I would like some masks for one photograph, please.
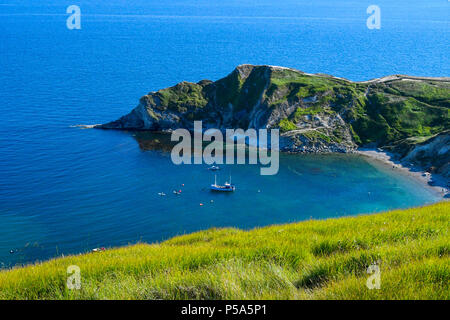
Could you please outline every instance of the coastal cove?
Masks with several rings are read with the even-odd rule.
[[[171,136],[145,132],[123,132],[73,128],[62,130],[83,142],[64,155],[71,169],[62,176],[56,171],[51,180],[57,183],[48,184],[41,173],[24,171],[30,182],[25,190],[14,189],[15,196],[8,202],[9,214],[3,218],[0,235],[0,258],[4,267],[70,254],[87,252],[96,247],[116,247],[138,242],[158,242],[174,236],[214,227],[235,227],[246,229],[276,224],[378,212],[396,208],[406,208],[436,202],[443,197],[409,175],[404,175],[381,163],[372,164],[362,156],[355,154],[280,154],[280,170],[276,176],[260,176],[258,165],[224,165],[220,171],[216,172],[219,182],[227,180],[230,172],[238,190],[232,194],[215,194],[210,192],[208,187],[214,180],[214,173],[208,170],[208,165],[175,165],[171,163],[169,149],[164,141]],[[173,195],[172,190],[182,190],[181,195]],[[28,230],[20,235],[14,230]],[[167,196],[159,196],[159,192],[164,192]],[[36,214],[30,214],[29,207]],[[30,189],[38,190],[31,194]]]
[[[424,1],[405,2],[405,7],[383,0],[378,3],[383,9],[383,24],[381,30],[369,30],[366,25],[367,4],[350,1],[291,1],[255,6],[256,1],[199,1],[187,6],[181,1],[162,6],[160,1],[115,2],[82,1],[82,30],[69,30],[66,26],[66,5],[46,0],[29,5],[22,1],[9,0],[16,5],[0,5],[1,27],[0,89],[2,122],[0,133],[0,270],[63,256],[91,252],[93,248],[106,247],[106,254],[114,253],[110,248],[139,243],[158,243],[176,236],[210,228],[228,227],[249,230],[261,227],[301,221],[321,225],[325,219],[376,213],[393,209],[414,207],[441,201],[450,176],[450,112],[450,57],[448,53],[448,3],[437,3],[430,9]],[[259,165],[223,165],[218,172],[208,171],[208,165],[173,165],[170,156],[170,136],[154,132],[188,127],[198,117],[206,128],[280,128],[281,153],[278,174],[261,177]],[[216,175],[220,185],[231,177],[237,189],[233,194],[213,193],[208,190]],[[349,229],[359,231],[356,221]],[[371,147],[367,154],[361,147]],[[399,157],[391,162],[390,154]],[[376,237],[377,230],[368,230]]]

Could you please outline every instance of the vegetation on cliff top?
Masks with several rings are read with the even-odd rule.
[[[391,143],[398,140],[416,136],[430,136],[450,127],[449,109],[450,105],[450,82],[436,81],[404,80],[395,80],[387,82],[373,83],[356,83],[328,76],[308,75],[288,69],[280,69],[272,73],[271,83],[266,93],[270,96],[274,91],[283,92],[283,97],[278,97],[277,101],[303,102],[309,98],[314,98],[313,102],[297,108],[295,112],[289,119],[294,124],[299,121],[301,116],[338,112],[352,126],[355,142],[362,144],[374,142],[383,145]],[[285,121],[280,128],[285,131],[287,127]],[[296,129],[290,126],[291,130]]]
[[[184,113],[188,111],[188,109],[193,109],[202,108],[207,105],[207,101],[202,92],[203,88],[200,84],[196,84],[187,82],[182,82],[170,88],[160,90],[152,96],[149,96],[153,101],[155,98],[160,99],[160,103],[159,107],[166,108],[173,111]]]
[[[450,202],[443,202],[434,205],[404,210],[397,210],[379,214],[304,222],[260,228],[249,231],[234,229],[213,229],[174,238],[160,244],[142,244],[105,251],[61,258],[31,266],[0,272],[0,299],[446,299],[450,299],[450,238],[448,233],[450,224]],[[70,291],[66,288],[67,268],[72,264],[81,268],[82,289]],[[381,273],[381,288],[370,290],[366,287],[368,265],[378,263]]]

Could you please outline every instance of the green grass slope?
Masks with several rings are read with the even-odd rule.
[[[160,244],[142,244],[105,251],[61,258],[27,267],[0,272],[0,299],[7,299],[450,299],[450,238],[448,232],[450,221],[450,202],[444,202],[433,205],[405,210],[399,210],[378,214],[273,226],[246,231],[234,229],[212,229],[174,238]],[[71,264],[81,267],[82,290],[70,290],[66,289],[67,269]],[[381,288],[370,290],[366,287],[368,265],[378,261],[381,272]]]

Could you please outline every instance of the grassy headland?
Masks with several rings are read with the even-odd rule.
[[[414,162],[427,171],[450,176],[447,164],[450,156],[444,140],[449,139],[450,121],[450,78],[426,78],[398,75],[361,82],[355,82],[323,74],[309,74],[289,68],[270,66],[240,65],[227,76],[216,81],[203,80],[196,83],[182,82],[172,87],[149,93],[141,98],[139,104],[128,114],[115,121],[96,126],[96,128],[129,130],[170,131],[178,128],[193,129],[194,120],[202,120],[204,127],[221,129],[238,128],[246,129],[279,128],[281,132],[280,150],[291,152],[350,152],[362,146],[379,147],[390,151],[403,160],[407,156],[409,164]],[[437,153],[441,160],[435,161]],[[408,157],[410,151],[415,155]]]
[[[314,220],[291,224],[273,226],[246,231],[235,229],[213,229],[173,238],[160,244],[141,244],[94,253],[60,258],[30,266],[0,272],[0,299],[450,299],[450,238],[448,232],[450,221],[450,202],[443,202],[433,205],[405,210],[397,210],[384,213],[318,221]],[[81,268],[82,290],[70,290],[66,289],[67,269],[72,264]],[[381,288],[370,290],[366,287],[367,267],[377,261],[381,271]]]
[[[190,127],[192,120],[202,120],[218,128],[225,127],[279,127],[282,132],[305,128],[305,123],[311,128],[324,125],[307,119],[317,117],[323,120],[338,115],[344,120],[343,128],[336,126],[333,131],[323,133],[327,141],[341,140],[342,130],[351,129],[353,142],[359,145],[374,143],[380,146],[389,145],[397,141],[411,137],[429,137],[449,128],[450,84],[449,79],[396,76],[364,82],[356,82],[321,74],[314,75],[287,68],[268,66],[241,65],[227,76],[214,82],[209,80],[203,80],[197,83],[182,82],[172,87],[153,92],[141,98],[143,110],[134,114],[138,118],[129,117],[101,126],[105,128],[140,129],[157,131],[169,128]],[[144,113],[148,113],[151,119],[142,122]]]

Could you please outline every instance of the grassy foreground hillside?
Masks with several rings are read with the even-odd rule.
[[[174,238],[160,244],[142,244],[95,253],[60,258],[37,265],[0,272],[0,299],[7,299],[352,299],[450,299],[450,238],[448,233],[450,222],[450,202],[443,202],[433,205],[405,210],[399,210],[378,214],[274,226],[245,231],[234,229],[214,229]],[[82,289],[70,291],[66,288],[67,268],[72,264],[81,268]],[[378,261],[381,272],[381,288],[370,290],[366,287],[368,265]]]

